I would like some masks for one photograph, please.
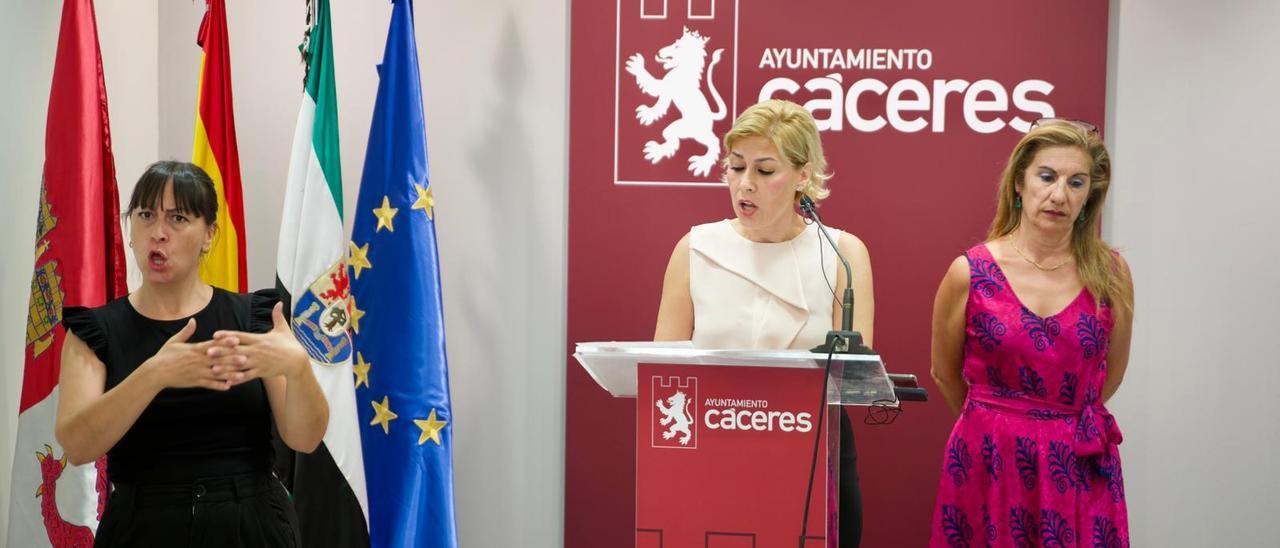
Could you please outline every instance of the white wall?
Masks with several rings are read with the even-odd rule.
[[[0,71],[6,82],[0,86],[0,209],[3,228],[0,232],[0,250],[4,259],[0,273],[0,391],[0,540],[6,538],[10,499],[9,486],[21,383],[29,291],[34,263],[35,221],[44,155],[45,121],[62,8],[61,2],[30,2],[23,0],[1,0],[0,11]],[[132,181],[154,157],[157,146],[157,17],[156,1],[115,3],[99,7],[97,15],[116,164],[121,184],[132,188]]]
[[[1280,347],[1275,315],[1280,308],[1280,173],[1275,164],[1280,155],[1280,62],[1280,3],[1267,0],[1222,2],[1118,0],[1118,35],[1113,122],[1109,137],[1115,158],[1109,238],[1124,249],[1134,273],[1138,301],[1132,358],[1124,384],[1110,405],[1125,434],[1123,455],[1134,546],[1275,546],[1274,521],[1280,513],[1280,401],[1274,396],[1280,383]]]

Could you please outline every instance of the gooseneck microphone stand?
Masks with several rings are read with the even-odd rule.
[[[826,353],[827,357],[823,374],[823,383],[817,424],[821,426],[815,430],[815,437],[808,483],[805,493],[804,509],[798,544],[799,548],[804,548],[804,543],[807,536],[807,526],[811,503],[811,498],[821,440],[822,427],[825,423],[825,413],[828,406],[827,399],[828,384],[834,354],[875,354],[872,350],[864,345],[861,334],[852,329],[854,297],[851,268],[847,260],[840,251],[838,244],[830,235],[816,211],[816,204],[806,195],[802,195],[799,206],[806,216],[812,220],[832,248],[844,267],[846,283],[841,304],[841,329],[829,331],[823,344],[812,349],[816,353]]]

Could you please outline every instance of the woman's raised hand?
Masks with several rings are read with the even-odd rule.
[[[235,384],[256,378],[267,378],[278,375],[292,377],[310,366],[308,355],[297,341],[287,321],[282,315],[282,303],[277,303],[272,312],[273,328],[265,333],[251,333],[227,330],[215,332],[213,340],[215,344],[206,351],[216,372],[231,372],[235,377],[230,381]]]
[[[196,330],[196,319],[188,319],[187,324],[167,341],[156,354],[144,362],[142,367],[154,377],[162,388],[184,388],[199,387],[222,391],[228,389],[239,381],[238,376],[243,376],[230,368],[218,368],[210,356],[210,351],[221,345],[227,345],[226,341],[211,340],[198,343],[187,343]]]

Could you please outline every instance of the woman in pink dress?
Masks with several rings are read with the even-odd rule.
[[[1104,404],[1118,389],[1128,362],[1133,311],[1133,285],[1126,262],[1099,237],[1099,219],[1110,183],[1110,157],[1095,128],[1084,122],[1050,119],[1037,122],[1014,148],[999,185],[997,213],[986,241],[969,249],[951,264],[937,292],[933,315],[932,374],[947,403],[959,416],[945,449],[940,485],[931,528],[930,546],[967,546],[1124,547],[1130,543],[1119,453],[1120,431]]]

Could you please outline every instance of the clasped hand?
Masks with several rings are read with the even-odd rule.
[[[196,321],[192,318],[185,327],[171,338],[151,360],[154,369],[159,372],[162,386],[175,388],[200,387],[222,391],[256,378],[266,378],[281,375],[288,377],[298,373],[310,364],[305,350],[298,344],[282,314],[282,305],[278,302],[272,312],[273,329],[265,333],[252,333],[229,330],[216,331],[211,340],[198,343],[186,343],[196,329]]]

